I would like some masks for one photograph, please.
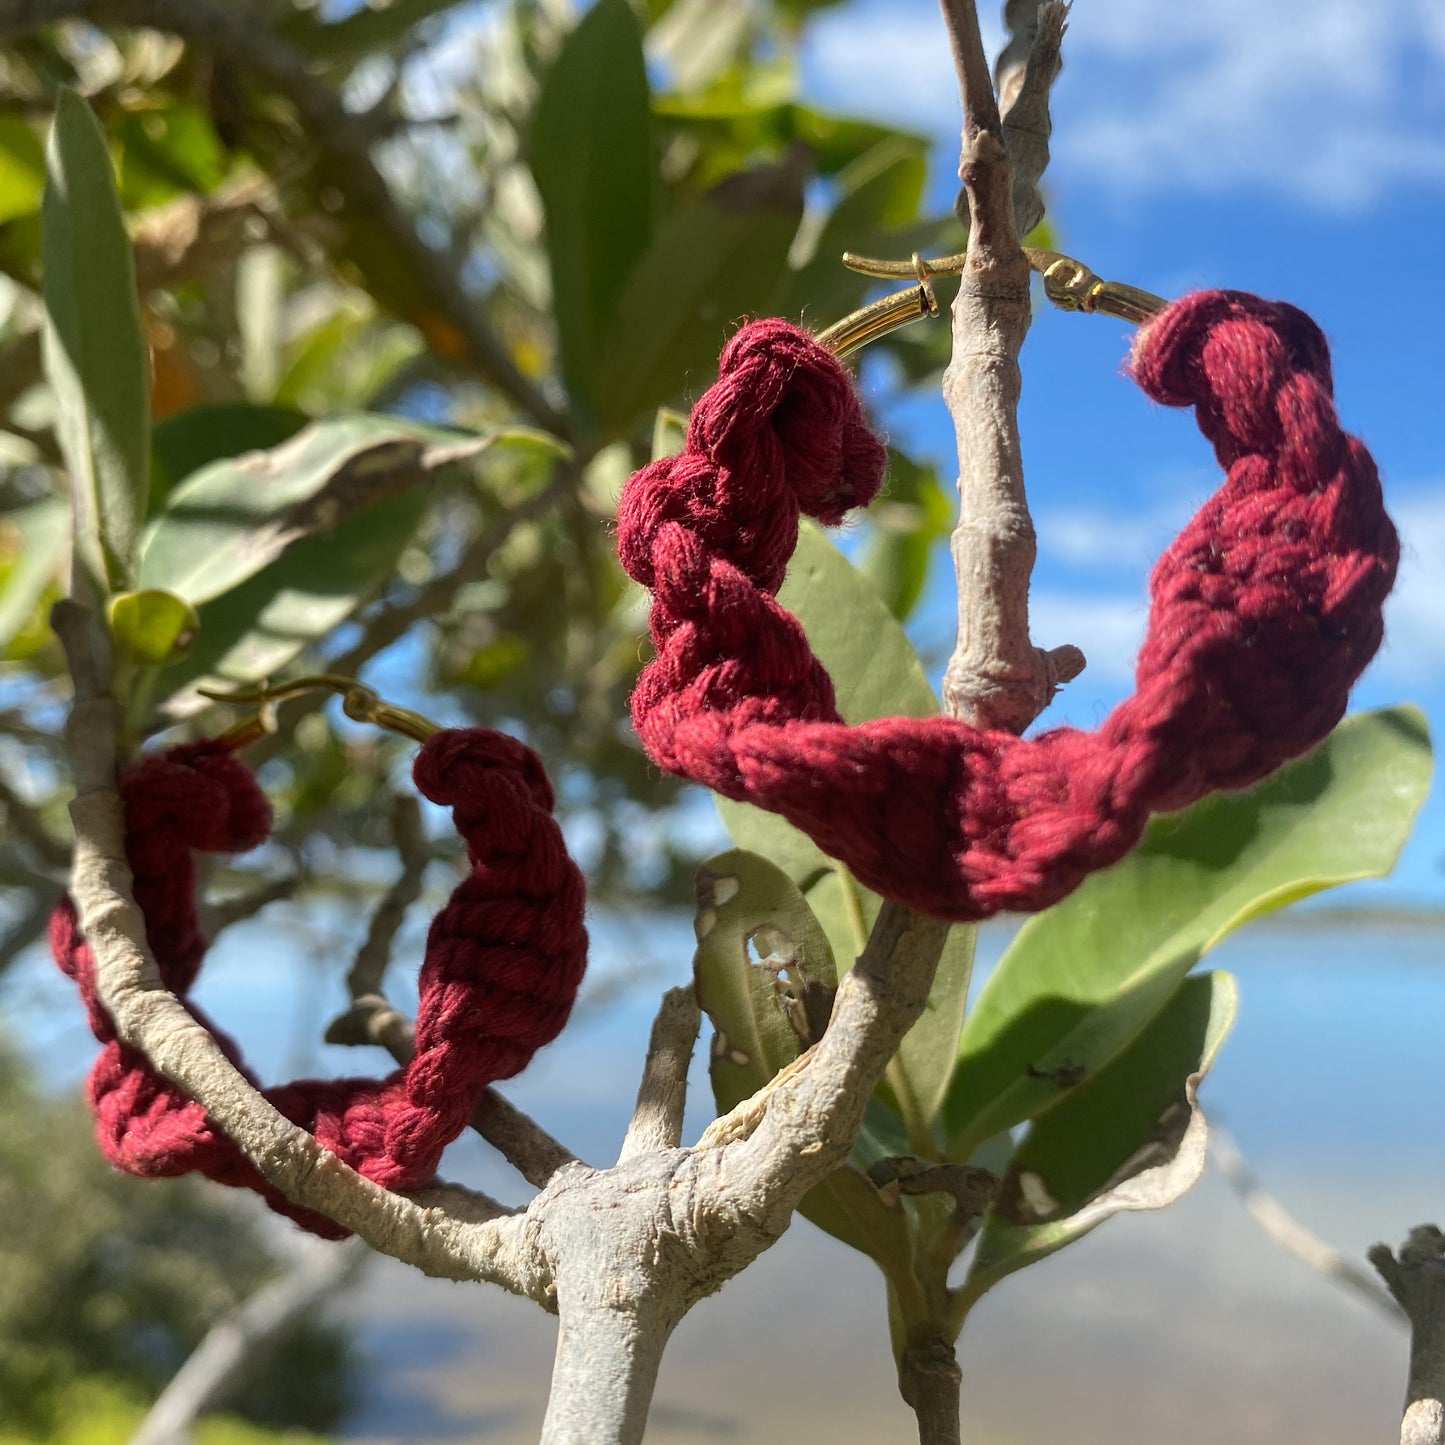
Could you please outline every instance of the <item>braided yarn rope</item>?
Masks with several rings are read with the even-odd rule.
[[[420,974],[415,1056],[387,1079],[306,1079],[263,1092],[275,1108],[362,1174],[390,1190],[416,1189],[434,1176],[444,1149],[463,1130],[487,1084],[514,1076],[561,1031],[572,1008],[585,968],[584,883],[553,816],[554,795],[539,758],[515,739],[486,730],[448,730],[426,741],[413,763],[416,786],[432,802],[449,806],[467,849],[470,870],[432,923]],[[203,741],[146,757],[128,770],[120,783],[134,893],[163,982],[185,1002],[207,949],[197,914],[195,852],[234,853],[253,849],[269,835],[272,809],[250,771],[220,743]],[[51,916],[51,950],[61,969],[76,980],[102,1051],[86,1084],[102,1151],[114,1165],[133,1174],[161,1178],[196,1171],[225,1184],[255,1189],[276,1209],[321,1236],[344,1234],[330,1219],[292,1205],[273,1189],[196,1103],[156,1072],[139,1052],[117,1039],[112,1022],[97,999],[93,956],[67,898]],[[186,1005],[245,1073],[235,1045],[190,1002]]]
[[[1318,327],[1298,309],[1233,291],[1196,294],[1166,308],[1140,334],[1131,373],[1148,395],[1169,406],[1191,406],[1228,477],[1155,566],[1148,632],[1136,665],[1136,691],[1092,733],[1064,727],[1026,740],[943,717],[842,723],[830,682],[796,619],[775,601],[804,512],[829,525],[876,496],[886,464],[846,370],[809,335],[780,320],[756,321],[737,332],[721,357],[718,381],[694,407],[684,451],[638,471],[624,491],[618,521],[622,565],[654,594],[650,626],[657,653],[632,696],[633,721],[648,753],[663,769],[785,817],[879,894],[945,920],[979,920],[1004,909],[1031,913],[1051,905],[1137,844],[1149,814],[1177,810],[1216,790],[1247,787],[1326,738],[1382,637],[1382,605],[1394,581],[1399,549],[1370,454],[1340,428],[1334,409],[1328,348]]]

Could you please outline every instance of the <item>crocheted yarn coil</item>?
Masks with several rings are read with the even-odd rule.
[[[668,771],[785,817],[875,892],[945,920],[1045,909],[1135,845],[1150,814],[1177,810],[1216,790],[1244,788],[1323,740],[1344,712],[1351,687],[1382,641],[1382,605],[1394,581],[1399,550],[1371,456],[1336,420],[1328,348],[1317,326],[1298,309],[1234,291],[1196,294],[1168,307],[1141,332],[1131,372],[1148,396],[1169,406],[1191,406],[1227,477],[1157,564],[1151,582],[1152,606],[1133,693],[1092,733],[1064,727],[1025,739],[940,717],[844,724],[835,707],[833,687],[795,619],[775,599],[797,539],[800,512],[831,525],[878,493],[886,462],[846,370],[808,334],[777,319],[742,327],[722,354],[717,382],[694,407],[684,451],[640,470],[626,486],[619,514],[619,554],[628,573],[652,592],[651,630],[657,653],[632,697],[633,722],[651,758]]]
[[[537,755],[510,737],[484,730],[450,730],[428,740],[412,768],[418,789],[428,800],[448,806],[467,847],[469,870],[431,926],[420,976],[415,1057],[385,1079],[313,1079],[263,1091],[275,1108],[362,1174],[393,1191],[417,1188],[433,1178],[444,1148],[463,1130],[487,1084],[511,1077],[560,1032],[571,1010],[585,968],[584,885],[553,815],[553,792]],[[205,741],[146,757],[129,769],[120,781],[135,899],[146,920],[148,941],[166,986],[186,1001],[207,949],[197,910],[195,852],[238,853],[258,846],[270,834],[271,808],[251,772],[220,743]],[[196,1104],[152,1068],[139,1052],[120,1042],[96,994],[94,959],[67,898],[51,916],[51,949],[62,970],[77,981],[102,1050],[86,1085],[102,1151],[114,1165],[133,1174],[158,1178],[196,1171],[225,1184],[254,1189],[276,1209],[320,1236],[342,1237],[333,1221],[290,1204],[262,1178]],[[245,1073],[237,1048],[194,1004],[186,1005]]]

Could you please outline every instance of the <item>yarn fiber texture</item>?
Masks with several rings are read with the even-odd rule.
[[[486,1085],[514,1076],[563,1029],[586,967],[585,886],[553,815],[554,795],[539,758],[522,744],[501,734],[477,729],[443,731],[424,743],[412,767],[417,788],[429,800],[449,807],[467,849],[469,870],[431,925],[420,975],[415,1055],[408,1065],[383,1079],[312,1079],[262,1091],[275,1108],[362,1174],[390,1190],[415,1189],[433,1178],[445,1147],[464,1129]],[[197,910],[195,852],[238,853],[258,846],[271,831],[271,807],[250,771],[221,744],[208,741],[145,757],[126,772],[120,786],[135,899],[146,921],[147,940],[165,982],[254,1085],[234,1043],[187,999],[207,949]],[[51,946],[58,965],[77,982],[96,1038],[104,1045],[85,1089],[102,1151],[114,1165],[133,1174],[158,1178],[196,1171],[224,1184],[254,1189],[276,1210],[321,1236],[345,1235],[331,1219],[293,1205],[272,1188],[195,1102],[155,1071],[141,1053],[120,1041],[96,994],[94,958],[68,898],[51,915]]]
[[[1214,791],[1245,788],[1322,741],[1343,715],[1351,687],[1382,641],[1382,606],[1395,578],[1399,547],[1370,454],[1336,419],[1328,348],[1318,327],[1300,310],[1234,291],[1197,293],[1164,309],[1139,335],[1132,376],[1156,402],[1192,408],[1227,477],[1154,567],[1148,632],[1137,661],[1134,692],[1092,733],[1063,727],[1026,739],[944,718],[888,718],[848,727],[837,712],[832,684],[794,617],[776,602],[803,512],[829,525],[878,494],[886,464],[846,369],[810,335],[778,319],[743,326],[722,354],[717,382],[694,407],[683,452],[639,470],[625,488],[619,511],[619,553],[626,572],[652,592],[651,633],[657,651],[632,696],[632,719],[648,753],[663,769],[786,818],[875,892],[941,919],[964,921],[1047,908],[1137,844],[1149,815],[1181,809]]]

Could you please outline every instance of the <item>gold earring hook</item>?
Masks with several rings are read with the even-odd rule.
[[[909,261],[876,260],[845,251],[842,264],[861,274],[885,279],[915,276],[917,284],[854,312],[820,333],[817,339],[841,357],[902,326],[940,312],[931,282],[933,276],[962,273],[967,263],[967,252],[939,258],[924,258],[915,252]],[[1032,269],[1041,274],[1047,299],[1063,310],[1106,315],[1138,325],[1168,304],[1163,298],[1123,283],[1102,280],[1079,261],[1059,252],[1027,247],[1023,249]]]
[[[333,674],[319,674],[297,678],[275,686],[265,683],[253,688],[228,692],[198,688],[202,696],[217,702],[259,704],[256,716],[245,719],[221,736],[232,747],[243,746],[274,728],[269,709],[278,701],[312,691],[328,691],[341,697],[343,713],[351,719],[424,742],[441,730],[439,726],[418,713],[388,704],[372,689],[351,678]]]

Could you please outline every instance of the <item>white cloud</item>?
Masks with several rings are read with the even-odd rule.
[[[1055,153],[1071,172],[1122,195],[1179,190],[1269,189],[1326,209],[1360,208],[1402,184],[1445,186],[1445,5],[1439,0],[1199,0],[1165,6],[1157,0],[1093,0],[1073,10],[1066,48],[1067,69],[1057,91]],[[940,135],[957,128],[957,89],[934,5],[865,1],[824,16],[812,44],[805,72],[819,95]]]
[[[1377,676],[1421,690],[1445,682],[1445,590],[1439,583],[1445,563],[1445,486],[1386,497],[1389,508],[1402,537],[1402,556],[1399,580],[1386,608],[1386,642],[1375,669]]]
[[[1072,593],[1047,590],[1035,592],[1030,601],[1030,633],[1036,644],[1047,649],[1071,643],[1083,651],[1088,664],[1085,676],[1090,683],[1112,688],[1132,682],[1135,661],[1149,617],[1142,587],[1139,595],[1133,598]]]

